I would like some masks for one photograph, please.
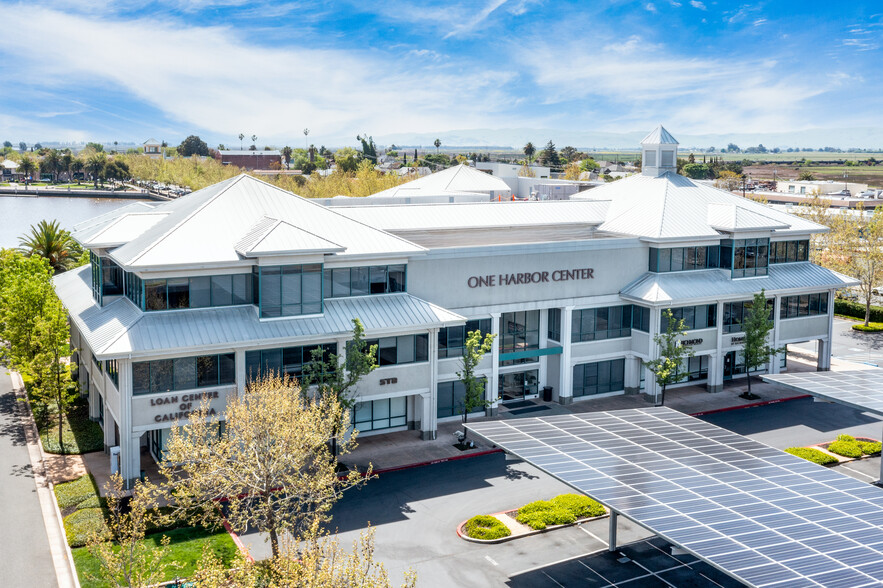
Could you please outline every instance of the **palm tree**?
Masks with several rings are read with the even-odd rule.
[[[30,234],[19,237],[20,250],[27,256],[38,255],[47,259],[56,274],[60,273],[69,269],[76,263],[82,252],[79,246],[67,230],[61,228],[57,220],[49,222],[42,220],[38,225],[30,227]]]
[[[89,156],[89,157],[85,163],[84,168],[92,177],[95,189],[98,189],[98,182],[100,174],[104,171],[107,161],[105,154],[102,152],[96,152]]]
[[[36,171],[37,165],[31,157],[27,155],[23,155],[19,165],[19,170],[24,176],[25,184],[26,188],[29,184],[31,175]]]
[[[72,177],[72,172],[71,167],[74,160],[74,157],[70,150],[66,150],[61,157],[60,170],[67,172],[67,178],[69,184]]]
[[[292,153],[291,147],[285,146],[281,152],[285,162],[286,162],[286,169],[290,169],[290,165]]]
[[[50,149],[41,162],[41,170],[51,174],[53,178],[53,183],[57,183],[58,179],[58,173],[62,168],[61,156],[56,149]]]
[[[435,143],[433,143],[437,150],[437,154],[439,153],[439,149],[442,143],[441,142],[439,138],[436,138],[434,142]]]
[[[532,158],[536,151],[536,150],[532,142],[529,142],[524,146],[523,151],[527,158],[527,163],[529,164]]]
[[[77,174],[83,171],[84,167],[84,163],[82,159],[74,156],[68,169],[72,175]],[[77,184],[80,185],[80,178],[78,175],[77,180]]]

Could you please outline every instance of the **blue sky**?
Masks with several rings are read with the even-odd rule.
[[[24,3],[0,1],[5,33],[0,52],[0,141],[77,140],[142,141],[152,136],[174,144],[193,132],[216,144],[236,145],[239,132],[258,135],[258,144],[304,144],[303,128],[310,128],[309,142],[334,146],[353,143],[357,132],[381,136],[452,132],[473,129],[576,129],[617,133],[648,130],[661,122],[675,134],[786,133],[815,128],[883,127],[879,94],[883,8],[878,1],[829,2],[780,0],[748,4],[702,0],[602,1],[448,0],[422,3],[345,1],[316,3],[252,0],[141,1],[137,0],[34,0]]]

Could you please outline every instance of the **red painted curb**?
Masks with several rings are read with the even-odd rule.
[[[794,400],[798,400],[813,397],[807,394],[808,395],[801,395],[779,399],[763,401],[742,405],[704,411],[693,413],[687,413],[691,416],[697,417],[712,414],[736,410],[763,406],[775,404]]]
[[[439,459],[392,467],[373,471],[374,474],[380,474],[393,472],[402,470],[455,461],[492,454],[496,453],[500,453],[504,450],[497,448],[494,449],[484,450],[473,453],[448,457]]]
[[[245,555],[249,561],[253,563],[255,560],[249,553],[247,549],[238,534],[234,532],[232,528],[225,517],[223,520],[223,525],[225,529],[231,537],[234,543],[237,547],[241,553]]]

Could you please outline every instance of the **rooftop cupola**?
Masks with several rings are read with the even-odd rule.
[[[677,158],[678,142],[661,124],[641,141],[642,151],[642,175],[654,177],[659,177],[668,172],[677,173]]]

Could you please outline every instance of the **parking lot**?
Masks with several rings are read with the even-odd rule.
[[[343,545],[349,545],[369,523],[376,531],[376,558],[387,566],[395,583],[407,568],[417,571],[419,587],[481,586],[736,586],[741,585],[690,555],[672,556],[669,545],[620,517],[618,531],[619,550],[607,553],[608,519],[604,519],[494,545],[479,545],[462,540],[455,534],[456,525],[474,515],[498,512],[570,491],[569,487],[521,461],[507,461],[501,453],[385,474],[342,499],[333,510],[333,526]],[[703,419],[778,448],[831,441],[839,432],[880,438],[883,422],[877,417],[837,405],[817,403],[807,399],[706,415]],[[867,482],[878,477],[880,457],[838,466],[837,470]],[[258,559],[269,555],[269,546],[257,532],[242,536]]]

